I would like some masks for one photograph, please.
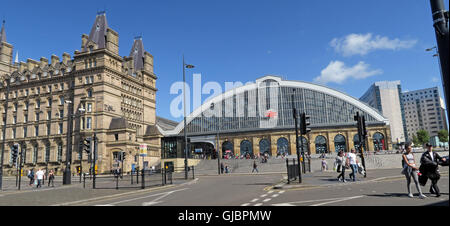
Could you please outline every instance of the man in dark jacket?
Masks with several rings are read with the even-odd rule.
[[[421,169],[426,172],[421,172],[425,175],[430,179],[432,184],[431,183],[430,192],[432,194],[436,194],[436,198],[440,196],[440,192],[437,183],[440,178],[440,175],[438,169],[438,160],[441,161],[445,161],[445,158],[441,158],[437,153],[432,151],[432,146],[429,142],[425,144],[427,151],[422,154],[421,161]]]

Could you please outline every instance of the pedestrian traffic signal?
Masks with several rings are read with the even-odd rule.
[[[83,142],[84,150],[87,151],[85,152],[89,154],[91,151],[91,138],[87,138],[86,139],[85,138]]]
[[[310,124],[310,116],[305,114],[306,113],[301,113],[300,126],[302,136],[303,135],[304,135],[310,132],[311,130],[311,128],[309,128]]]
[[[13,165],[15,165],[17,161],[18,153],[18,144],[14,144],[12,147],[12,159]]]

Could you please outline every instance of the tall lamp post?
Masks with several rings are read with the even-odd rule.
[[[8,110],[7,112],[9,98],[10,86],[10,82],[11,78],[10,77],[6,77],[5,82],[6,80],[6,91],[5,96],[6,94],[4,109],[3,125],[2,134],[3,137],[2,142],[2,147],[0,161],[0,190],[2,190],[2,186],[3,168],[3,162],[5,145],[7,120],[7,116]]]
[[[446,99],[446,107],[450,106],[450,64],[449,54],[450,50],[449,43],[449,23],[448,25],[449,17],[449,13],[445,8],[443,0],[430,0],[430,4],[432,13],[433,25],[435,32],[437,44],[437,49],[436,49],[439,54],[434,56],[439,56],[440,67],[445,99]],[[450,120],[450,116],[447,111],[447,116]]]
[[[63,185],[67,185],[71,184],[71,171],[72,151],[72,145],[73,115],[74,95],[73,91],[74,87],[74,81],[71,81],[69,85],[70,87],[70,100],[69,100],[65,102],[69,104],[68,107],[68,116],[67,137],[66,158],[66,163],[65,170],[63,174]]]
[[[185,162],[184,160],[185,168],[185,179],[189,178],[188,177],[188,157],[187,159],[188,153],[188,149],[186,127],[186,94],[185,89],[186,85],[185,76],[185,68],[194,68],[194,66],[193,65],[185,64],[184,55],[183,56],[183,95],[184,101],[183,99],[184,115],[184,134],[185,152]]]

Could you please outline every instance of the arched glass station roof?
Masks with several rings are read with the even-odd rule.
[[[241,132],[274,129],[289,129],[294,127],[292,100],[293,94],[294,106],[299,114],[304,112],[310,116],[311,127],[343,126],[356,124],[353,118],[357,111],[366,118],[366,124],[389,124],[388,120],[375,109],[358,100],[342,92],[320,85],[304,82],[283,80],[277,76],[264,76],[253,83],[234,88],[212,98],[191,113],[187,118],[187,134],[192,135],[201,135],[229,132]],[[167,131],[160,130],[163,135],[170,136],[176,136],[183,133],[184,123],[182,120],[173,130]]]

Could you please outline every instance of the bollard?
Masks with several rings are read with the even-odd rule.
[[[139,184],[139,170],[136,170],[136,183]]]
[[[84,174],[83,172],[83,188],[85,188],[86,176],[85,172]]]
[[[133,186],[133,172],[132,170],[130,175],[131,179],[131,183]]]
[[[116,179],[116,190],[118,190],[119,176],[117,176]]]
[[[194,166],[192,166],[192,169],[193,179],[195,179]]]
[[[141,187],[143,189],[145,189],[145,172],[143,168],[141,174],[142,178]]]
[[[289,170],[289,166],[288,159],[286,159],[286,163],[287,175],[287,183],[290,184],[290,179],[289,176],[290,178]]]

